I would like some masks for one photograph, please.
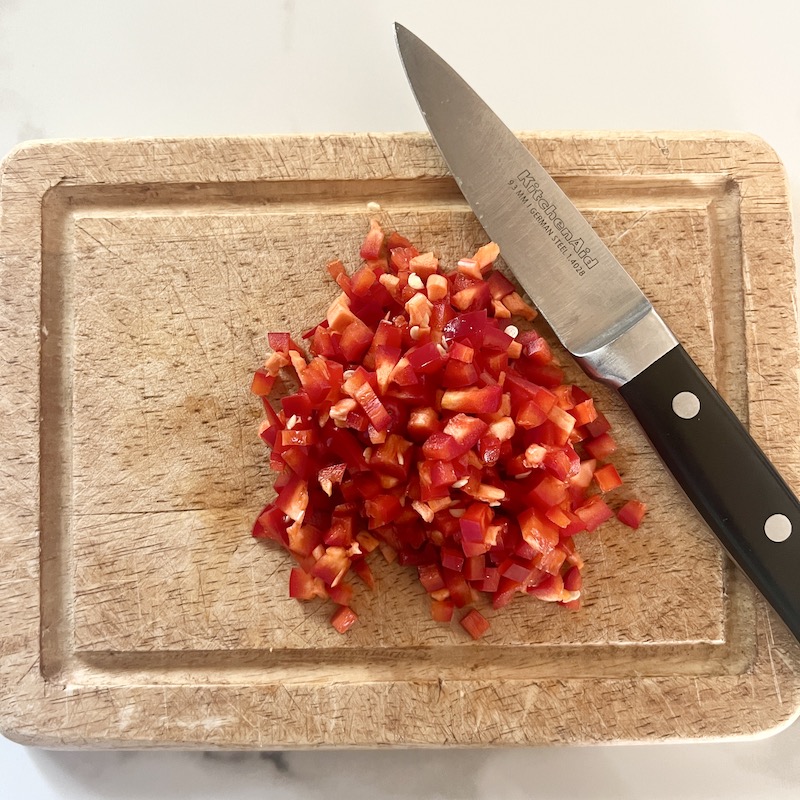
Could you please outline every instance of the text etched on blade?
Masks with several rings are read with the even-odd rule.
[[[591,249],[580,236],[574,235],[560,217],[555,203],[549,202],[535,177],[528,170],[524,170],[515,177],[509,180],[508,184],[517,197],[529,211],[532,217],[549,236],[555,245],[566,257],[577,275],[582,276],[598,264],[598,259],[591,256]]]

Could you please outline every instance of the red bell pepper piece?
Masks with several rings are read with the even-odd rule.
[[[370,227],[360,250],[360,255],[363,260],[376,259],[380,257],[384,242],[384,233],[378,221],[373,219],[370,223]]]
[[[347,606],[342,606],[331,616],[331,625],[342,635],[354,625],[358,618],[354,611]]]
[[[475,609],[471,609],[460,621],[461,626],[469,633],[472,638],[477,640],[483,636],[490,627],[489,622]]]
[[[639,527],[646,512],[646,505],[640,501],[634,500],[629,500],[617,513],[618,519],[626,525],[634,529]]]

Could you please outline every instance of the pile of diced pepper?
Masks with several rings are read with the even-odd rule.
[[[537,315],[503,273],[493,268],[500,249],[490,242],[445,275],[433,252],[421,253],[398,232],[388,236],[374,219],[360,250],[362,266],[350,276],[339,260],[326,267],[341,291],[320,323],[301,335],[310,353],[308,357],[288,333],[268,333],[271,353],[253,378],[251,391],[262,398],[266,417],[258,433],[269,447],[277,497],[257,516],[252,535],[282,544],[296,563],[289,575],[289,595],[300,600],[328,598],[336,607],[330,622],[342,634],[355,623],[353,574],[371,590],[376,588],[368,557],[377,550],[387,560],[417,570],[435,621],[449,623],[458,608],[462,627],[476,639],[487,631],[490,623],[474,604],[500,609],[517,596],[530,596],[575,610],[581,606],[582,564],[573,536],[593,531],[615,514],[605,495],[623,484],[609,457],[616,449],[609,422],[582,388],[567,384],[546,340],[529,325]],[[644,503],[629,499],[615,513],[623,523],[637,529],[645,512]],[[295,373],[300,389],[271,401],[283,385],[281,370]]]

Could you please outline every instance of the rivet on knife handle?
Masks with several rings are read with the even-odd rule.
[[[800,559],[800,502],[740,422],[682,347],[678,345],[618,389],[631,409],[658,453],[679,484],[735,561],[778,613],[795,636],[800,640],[800,576],[796,570]]]

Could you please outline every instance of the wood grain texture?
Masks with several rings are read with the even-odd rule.
[[[380,219],[451,263],[486,239],[426,135],[404,135],[46,142],[23,145],[4,161],[0,185],[0,351],[6,379],[0,394],[0,713],[1,729],[15,740],[47,746],[268,748],[302,746],[463,745],[694,739],[760,735],[788,724],[800,709],[800,647],[725,559],[712,536],[661,466],[617,396],[600,386],[591,388],[618,430],[620,467],[631,489],[653,508],[637,533],[613,523],[583,541],[587,607],[576,615],[534,602],[517,602],[493,618],[491,633],[478,643],[429,620],[426,599],[413,574],[375,562],[382,592],[357,594],[360,623],[344,638],[326,624],[330,609],[286,598],[289,563],[283,552],[248,537],[252,517],[271,495],[263,448],[256,436],[259,407],[248,394],[249,376],[266,351],[266,330],[309,328],[335,294],[320,267],[338,255],[351,265],[369,218],[368,201],[381,203]],[[614,251],[796,490],[800,484],[798,352],[790,223],[784,175],[776,155],[756,137],[725,134],[553,134],[521,135]],[[560,360],[574,380],[589,383],[557,345]]]

